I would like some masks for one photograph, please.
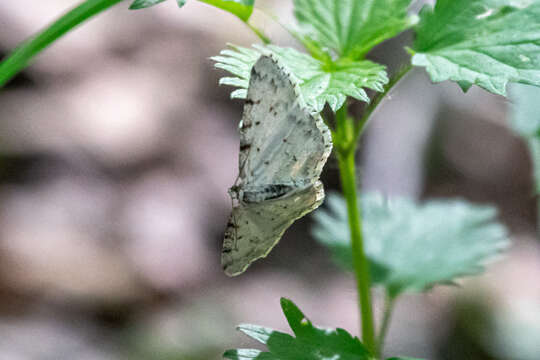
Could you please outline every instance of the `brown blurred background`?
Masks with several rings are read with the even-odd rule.
[[[164,360],[217,360],[226,348],[255,345],[233,330],[238,323],[249,322],[287,330],[279,305],[279,296],[291,297],[319,326],[343,327],[357,334],[357,317],[354,281],[331,264],[326,250],[314,242],[309,233],[311,221],[309,216],[295,223],[268,258],[253,265],[245,275],[231,279],[222,274],[219,263],[221,240],[231,204],[226,191],[237,175],[238,138],[236,130],[243,104],[228,99],[229,88],[216,86],[222,72],[214,69],[209,57],[217,54],[229,42],[246,46],[258,40],[232,15],[192,0],[181,11],[172,0],[145,11],[127,11],[127,1],[88,22],[53,45],[35,63],[0,92],[0,360],[60,359],[81,360],[151,359]],[[402,82],[377,114],[362,147],[362,176],[365,189],[418,198],[461,197],[474,202],[497,205],[515,243],[505,258],[491,266],[483,276],[466,280],[460,288],[440,287],[426,295],[406,295],[398,304],[388,341],[387,352],[431,359],[540,359],[540,246],[534,235],[536,212],[530,159],[525,144],[509,130],[506,120],[510,102],[474,88],[465,96],[455,84],[432,85],[422,71],[416,70]],[[0,56],[78,2],[72,0],[0,1]],[[401,46],[411,41],[411,34],[405,34],[377,48],[371,57],[395,68],[407,58]],[[255,11],[254,20],[280,45],[297,46],[292,39],[263,15]],[[291,1],[258,1],[258,5],[292,23]],[[327,189],[339,189],[335,160],[331,158],[322,177]]]

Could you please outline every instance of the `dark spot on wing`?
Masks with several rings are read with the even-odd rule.
[[[261,100],[259,99],[260,100],[255,100],[247,98],[245,101],[245,104],[248,105],[260,104]]]
[[[240,151],[244,151],[250,149],[251,145],[252,144],[244,144],[246,145],[242,145],[240,148]]]
[[[289,185],[280,184],[275,185],[268,185],[256,191],[245,191],[244,194],[243,201],[250,203],[263,201],[278,198],[290,192],[294,188]],[[256,211],[257,216],[262,213]]]

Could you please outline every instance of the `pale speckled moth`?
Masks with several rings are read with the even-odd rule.
[[[239,130],[240,134],[239,176],[234,186],[229,191],[234,205],[228,222],[223,245],[221,261],[225,273],[231,277],[243,273],[252,262],[267,255],[277,243],[285,231],[296,220],[317,208],[324,200],[324,190],[319,178],[332,148],[330,132],[319,115],[312,115],[303,100],[296,82],[284,66],[272,56],[262,55],[252,68],[245,106]]]

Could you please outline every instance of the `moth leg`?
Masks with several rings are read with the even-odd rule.
[[[247,152],[244,157],[243,155],[243,160],[239,167],[239,172],[234,184],[234,186],[238,186],[239,184],[238,183],[242,176],[246,176],[244,170],[248,162],[249,156],[251,152],[251,144],[248,145],[243,145],[245,146],[243,147],[248,146],[248,148],[244,150],[242,150],[242,145],[240,151],[240,155],[242,158],[242,152],[246,150],[247,150]]]

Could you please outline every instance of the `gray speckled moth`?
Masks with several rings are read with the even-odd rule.
[[[221,259],[224,272],[230,276],[236,276],[244,272],[251,263],[260,258],[266,257],[279,240],[287,228],[296,220],[317,208],[324,200],[324,191],[319,177],[333,146],[329,130],[319,115],[312,115],[306,107],[296,84],[289,73],[277,60],[270,56],[262,55],[252,68],[245,106],[239,130],[240,134],[239,177],[229,191],[233,202],[233,209],[226,229]]]

